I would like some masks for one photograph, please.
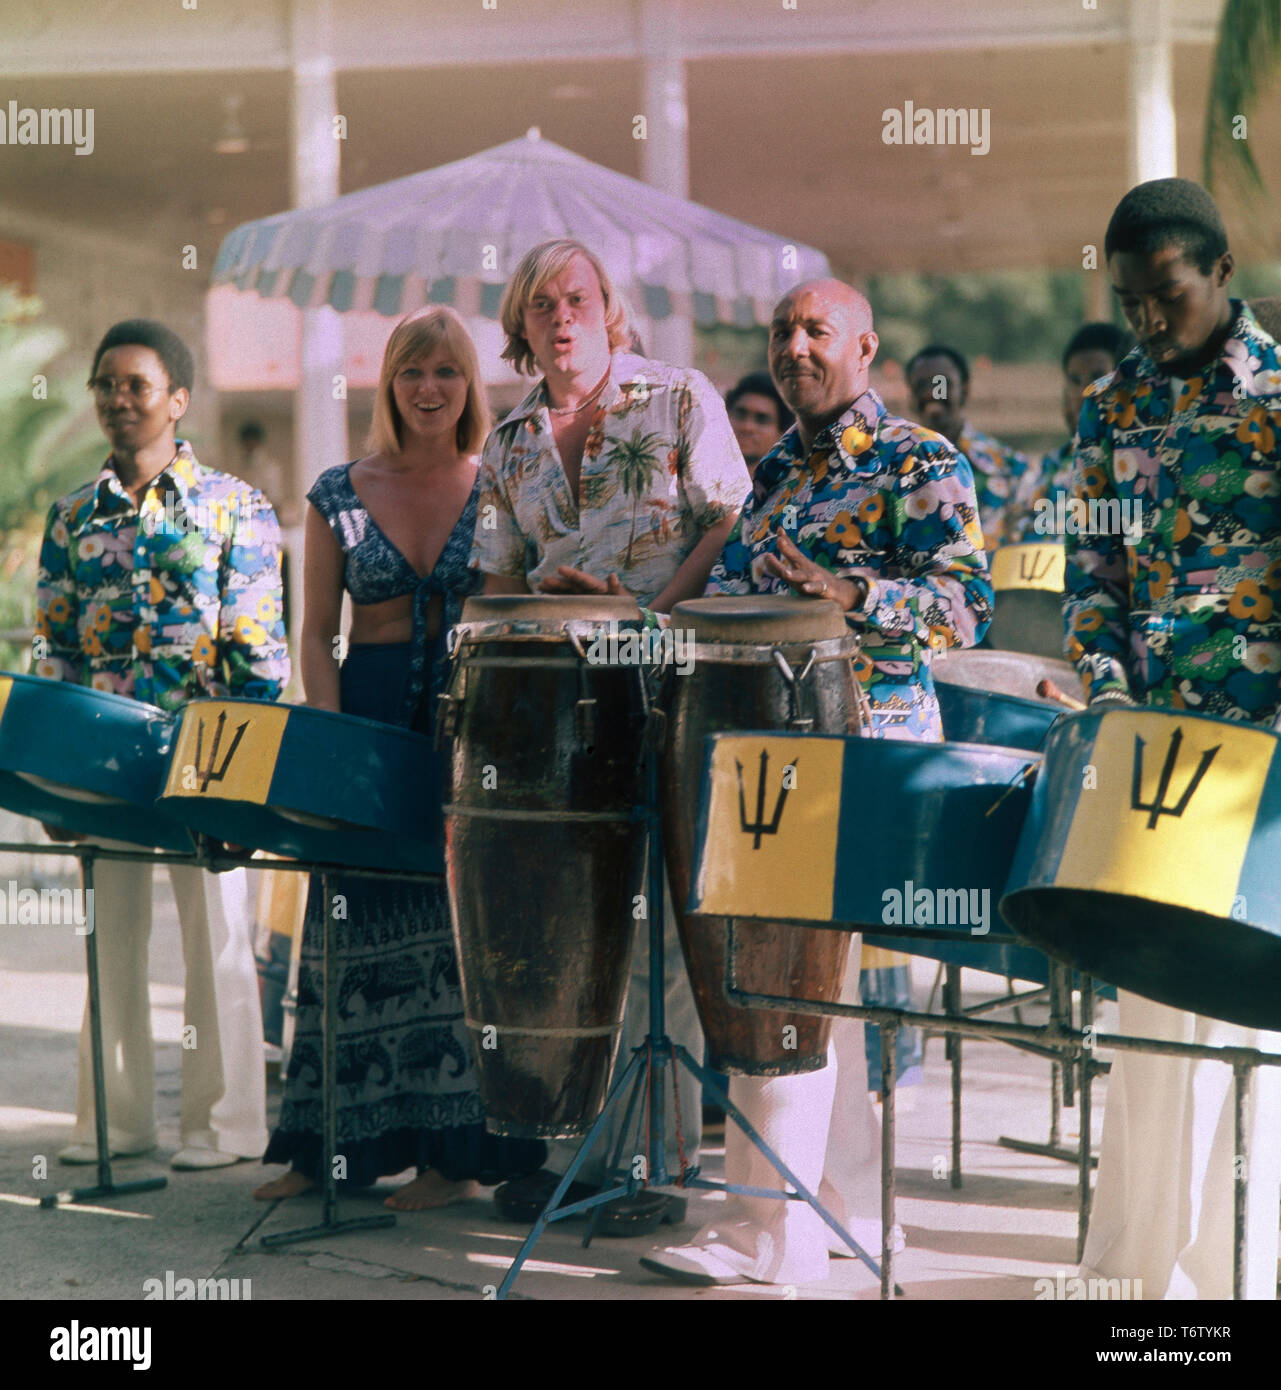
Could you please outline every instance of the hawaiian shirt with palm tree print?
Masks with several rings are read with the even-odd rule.
[[[993,598],[978,520],[973,477],[969,464],[942,435],[888,413],[879,395],[869,388],[840,418],[818,434],[807,456],[794,425],[756,468],[752,494],[711,573],[707,594],[789,593],[787,582],[765,570],[764,557],[777,551],[776,532],[781,528],[807,557],[839,578],[860,577],[868,583],[865,601],[846,616],[863,641],[854,669],[865,687],[874,713],[870,736],[938,741],[942,733],[930,662],[933,651],[953,646],[968,647],[981,640],[991,620]]]
[[[1096,504],[1097,523],[1128,518],[1136,524],[1128,537],[1116,527],[1091,535],[1068,528],[1065,609],[1070,653],[1091,696],[1117,690],[1146,703],[1254,722],[1271,722],[1281,710],[1281,350],[1241,301],[1233,301],[1235,321],[1218,357],[1178,390],[1139,347],[1128,353],[1113,373],[1088,387],[1076,439],[1077,497]]]
[[[244,481],[199,464],[186,441],[179,441],[176,459],[152,481],[136,509],[108,460],[97,478],[54,503],[48,516],[39,563],[33,669],[38,676],[71,681],[174,710],[197,696],[228,696],[276,701],[291,674],[283,617],[279,527],[267,498]]]
[[[967,423],[956,446],[969,462],[973,471],[981,526],[986,548],[990,550],[1013,539],[1009,529],[1010,518],[1014,515],[1020,484],[1029,470],[1035,467],[1031,457],[974,428]]]
[[[473,562],[483,573],[525,579],[531,590],[563,564],[606,579],[612,572],[643,607],[652,604],[708,529],[737,512],[752,485],[721,399],[702,373],[619,352],[612,359],[610,379],[598,403],[583,453],[578,498],[573,496],[554,440],[543,381],[490,434],[483,455]]]

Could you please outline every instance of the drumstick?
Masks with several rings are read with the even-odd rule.
[[[1038,697],[1060,703],[1073,710],[1083,710],[1087,707],[1085,703],[1066,695],[1048,677],[1043,679],[1036,685],[1036,693]]]

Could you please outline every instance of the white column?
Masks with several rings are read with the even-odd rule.
[[[642,113],[645,117],[647,138],[641,144],[641,178],[655,187],[682,199],[689,197],[688,110],[685,64],[681,48],[680,0],[639,0],[639,27],[643,65]],[[691,319],[675,315],[653,322],[644,345],[650,356],[678,366],[693,365],[693,328]]]
[[[291,190],[293,206],[303,208],[323,205],[339,197],[340,142],[335,136],[336,82],[331,43],[331,0],[292,0],[293,78],[291,137]],[[344,372],[342,320],[337,312],[327,307],[302,311],[300,382],[295,395],[295,484],[303,494],[325,468],[347,461],[347,407],[345,399],[335,399],[334,378]]]
[[[1131,44],[1129,82],[1130,176],[1132,184],[1177,175],[1176,122],[1173,88],[1173,48],[1168,0],[1131,0],[1130,11]]]

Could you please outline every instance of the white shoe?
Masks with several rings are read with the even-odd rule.
[[[741,1273],[718,1256],[696,1244],[678,1247],[669,1247],[655,1251],[640,1260],[642,1267],[679,1282],[701,1286],[728,1285],[761,1282]]]
[[[177,1170],[189,1170],[212,1169],[234,1165],[241,1161],[241,1156],[214,1149],[202,1147],[186,1147],[176,1152],[171,1161],[171,1166]]]
[[[61,1162],[71,1165],[85,1165],[96,1164],[98,1160],[98,1149],[96,1144],[71,1144],[60,1151],[58,1157]],[[153,1148],[154,1144],[137,1149],[120,1150],[110,1149],[110,1158],[125,1158],[139,1156],[148,1152]]]
[[[863,1245],[868,1254],[875,1260],[882,1254],[879,1233],[862,1234],[859,1229],[847,1228],[856,1241]],[[891,1230],[890,1249],[891,1253],[898,1254],[906,1247],[905,1235],[902,1226],[896,1224]],[[845,1243],[838,1243],[834,1241],[829,1247],[829,1255],[833,1258],[858,1258]]]

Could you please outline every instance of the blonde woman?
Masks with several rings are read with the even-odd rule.
[[[429,732],[444,665],[445,635],[482,579],[468,564],[476,524],[478,458],[491,423],[474,345],[454,310],[433,306],[409,315],[395,327],[385,350],[366,458],[324,472],[308,494],[301,665],[308,704]],[[545,1150],[541,1143],[498,1139],[487,1134],[462,1007],[446,894],[442,886],[353,878],[333,887],[347,898],[347,926],[339,933],[339,1053],[346,1043],[371,1062],[359,1084],[341,1089],[338,1132],[348,1182],[361,1187],[413,1167],[419,1176],[386,1199],[393,1209],[419,1210],[473,1197],[479,1185],[537,1170]],[[320,995],[322,904],[314,883],[304,933],[297,1032],[280,1120],[263,1161],[292,1164],[289,1172],[255,1190],[262,1200],[294,1196],[316,1186],[321,1176]],[[371,969],[404,987],[380,1012],[371,1013],[357,984]],[[346,643],[339,641],[343,592],[351,597],[352,619]]]

